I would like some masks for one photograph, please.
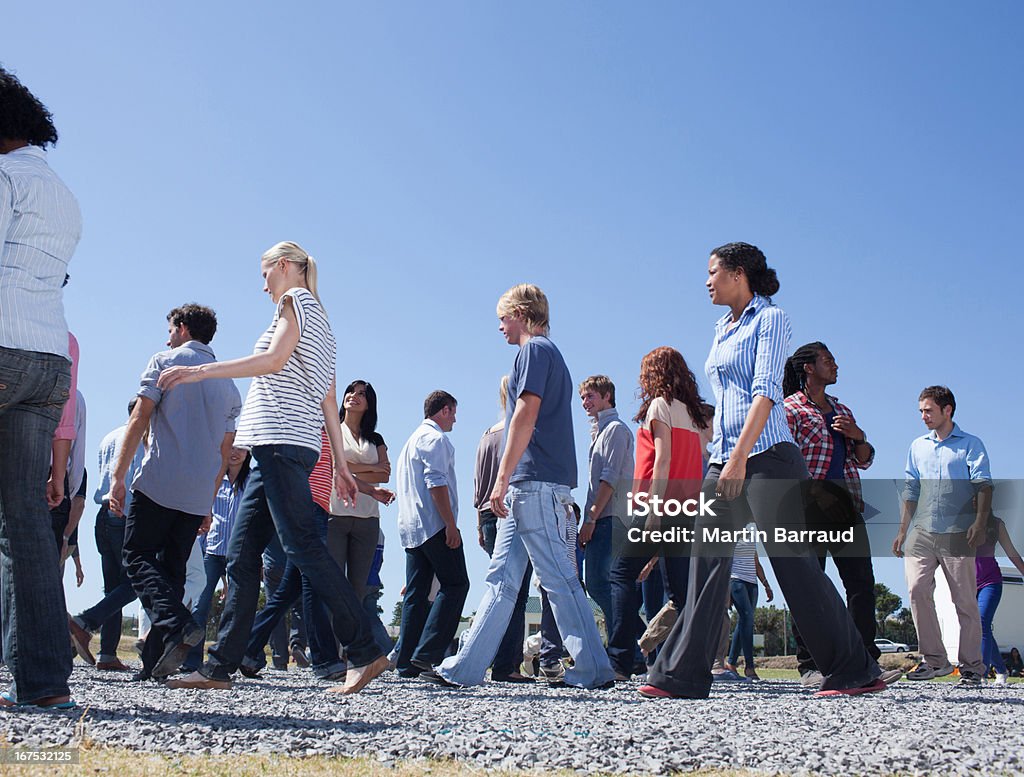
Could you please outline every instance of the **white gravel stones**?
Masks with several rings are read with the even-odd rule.
[[[177,691],[77,666],[71,683],[80,709],[65,712],[22,710],[0,714],[1,731],[12,745],[51,746],[73,743],[80,730],[97,744],[171,753],[261,753],[372,756],[386,763],[423,757],[456,759],[482,768],[563,768],[581,771],[660,773],[709,767],[750,768],[769,772],[843,774],[1023,772],[1024,755],[1024,684],[968,690],[945,683],[898,683],[884,693],[854,698],[814,699],[794,681],[764,681],[748,685],[714,686],[710,700],[642,700],[632,682],[601,692],[491,683],[474,689],[452,690],[387,674],[354,698],[326,692],[307,670],[267,672],[261,680],[240,680],[231,691]]]

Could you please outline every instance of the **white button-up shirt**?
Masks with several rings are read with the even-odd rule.
[[[68,327],[64,316],[62,287],[70,260],[81,235],[81,215],[77,201],[68,188],[48,166],[43,148],[28,146],[0,155],[0,320],[0,347],[60,355],[68,358]]]

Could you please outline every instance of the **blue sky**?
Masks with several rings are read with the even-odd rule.
[[[248,353],[273,312],[259,277],[259,254],[280,239],[298,240],[321,262],[321,292],[339,337],[338,379],[369,378],[380,396],[380,429],[396,456],[431,389],[446,388],[461,401],[455,431],[464,535],[472,543],[472,460],[478,436],[496,417],[495,388],[515,355],[498,334],[494,301],[511,284],[527,280],[544,287],[552,303],[552,332],[577,380],[600,371],[617,381],[622,415],[633,415],[639,360],[651,347],[678,347],[701,378],[715,318],[703,286],[709,249],[734,239],[758,244],[783,283],[775,300],[791,314],[795,346],[819,338],[829,344],[841,367],[836,393],[851,406],[878,449],[874,477],[899,476],[910,439],[922,433],[915,398],[925,384],[947,383],[958,397],[957,421],[987,443],[997,478],[1021,476],[1017,456],[1021,271],[1016,254],[1021,212],[1021,7],[1015,3],[903,5],[609,3],[179,4],[160,8],[123,2],[91,7],[62,2],[5,9],[0,59],[51,107],[62,138],[50,161],[79,197],[86,223],[66,294],[67,316],[82,345],[80,384],[89,404],[89,462],[103,434],[119,424],[148,357],[164,345],[166,310],[188,300],[213,306],[222,326],[212,345],[223,359]],[[76,610],[98,598],[101,583],[89,505],[82,539],[88,582],[68,596]],[[404,568],[391,508],[386,511],[385,610],[397,599]],[[469,611],[479,600],[486,556],[471,544]],[[883,559],[877,577],[906,598],[900,563]],[[577,446],[584,471],[588,424],[577,407]]]

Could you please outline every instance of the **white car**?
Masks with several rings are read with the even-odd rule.
[[[909,648],[908,644],[894,642],[887,639],[878,638],[874,640],[876,646],[880,651],[882,653],[898,653],[907,652]]]

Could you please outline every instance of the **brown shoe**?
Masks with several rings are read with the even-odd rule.
[[[349,668],[344,685],[332,687],[328,691],[349,695],[357,693],[388,668],[388,660],[386,656],[381,656],[370,664],[360,667]]]
[[[96,665],[96,660],[88,647],[92,637],[91,633],[86,630],[71,618],[68,621],[71,639],[77,654],[85,661],[92,665]]]
[[[232,682],[208,678],[197,671],[183,677],[174,679],[170,679],[165,683],[165,687],[175,689],[231,690],[232,686]]]
[[[126,665],[117,658],[111,661],[98,661],[95,666],[97,670],[123,672],[130,671],[130,667]]]

